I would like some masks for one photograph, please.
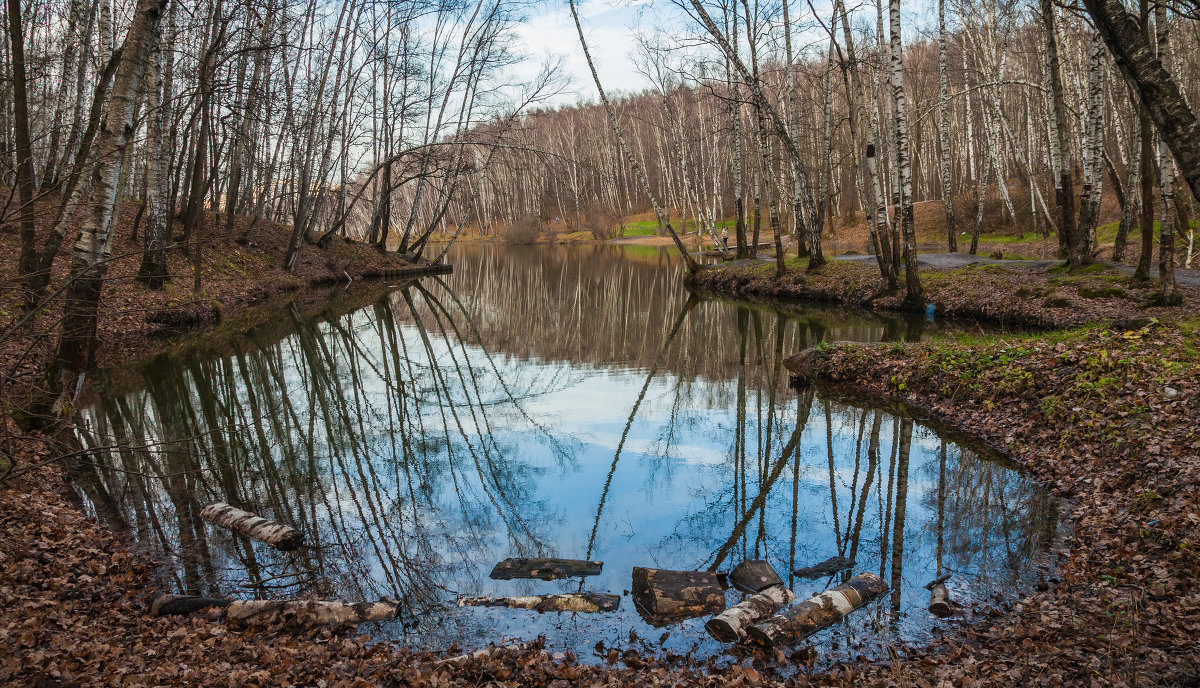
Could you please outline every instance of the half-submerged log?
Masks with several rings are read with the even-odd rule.
[[[207,610],[211,610],[228,621],[249,625],[271,625],[283,623],[292,623],[302,625],[337,625],[389,620],[398,616],[400,606],[398,602],[390,600],[354,603],[338,601],[316,600],[240,600],[191,596],[159,595],[151,604],[151,613],[156,616],[175,615],[185,615]]]
[[[889,590],[887,584],[877,575],[870,573],[862,573],[843,584],[790,607],[784,613],[773,616],[763,622],[750,626],[747,631],[750,638],[765,645],[776,645],[799,641],[831,625]]]
[[[950,616],[954,613],[953,605],[950,599],[947,588],[944,583],[939,582],[934,584],[930,589],[930,600],[928,608],[931,613],[940,618],[944,618]]]
[[[251,539],[267,544],[277,549],[286,551],[295,548],[301,544],[304,538],[303,534],[294,528],[280,524],[247,511],[242,510],[223,502],[214,502],[205,506],[200,513],[202,518],[229,529]]]
[[[550,594],[546,595],[501,597],[465,597],[458,600],[458,606],[472,606],[501,607],[533,610],[539,612],[566,612],[595,613],[615,611],[619,608],[620,598],[617,594],[589,593]]]
[[[717,574],[705,572],[662,570],[634,566],[632,577],[632,595],[640,615],[651,625],[661,626],[685,619],[715,614],[725,610],[725,595]]]
[[[564,578],[599,575],[603,566],[603,562],[552,558],[508,558],[496,564],[489,577],[495,580],[528,579],[538,579],[550,581]]]
[[[437,665],[459,665],[478,660],[487,659],[501,652],[508,651],[516,653],[522,653],[535,648],[540,644],[538,640],[507,644],[492,644],[475,651],[441,659],[437,661]]]
[[[735,589],[750,594],[757,593],[774,586],[783,586],[783,580],[766,560],[745,560],[738,564],[730,573],[728,578],[730,583]]]
[[[234,600],[227,598],[219,598],[165,594],[160,594],[154,598],[151,607],[151,614],[156,617],[178,615],[188,615],[208,608],[225,608]]]
[[[775,585],[753,594],[748,595],[738,604],[725,610],[708,621],[705,627],[710,636],[721,642],[735,642],[746,637],[748,627],[769,617],[794,600],[795,596],[792,591],[781,585]]]
[[[807,579],[814,579],[833,575],[843,570],[853,567],[856,564],[854,560],[839,555],[830,558],[813,566],[801,568],[792,572],[794,576]]]

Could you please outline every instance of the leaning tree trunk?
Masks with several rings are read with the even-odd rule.
[[[117,199],[119,174],[134,128],[134,115],[149,58],[167,0],[138,0],[130,27],[121,50],[121,58],[95,139],[88,204],[78,238],[73,248],[69,281],[65,291],[65,301],[59,340],[46,377],[53,391],[66,376],[80,375],[91,365],[101,289],[107,268],[112,221]]]
[[[1121,0],[1083,0],[1084,5],[1123,75],[1140,100],[1178,165],[1194,196],[1200,199],[1200,123],[1175,82],[1153,49],[1147,36],[1141,32],[1136,20],[1125,9]],[[1143,203],[1149,203],[1151,199],[1143,198]]]
[[[938,54],[939,86],[939,139],[940,151],[939,166],[941,189],[947,225],[948,252],[957,253],[957,235],[951,181],[949,142],[949,113],[948,78],[946,64],[946,52],[947,46],[945,16],[945,0],[938,1],[939,50]]]
[[[38,292],[33,281],[37,265],[36,226],[34,203],[36,192],[36,183],[32,152],[24,45],[23,19],[20,0],[7,0],[8,27],[10,43],[13,90],[13,124],[16,149],[16,182],[19,203],[18,222],[20,234],[20,251],[18,265],[18,273],[26,288],[24,303],[27,310],[34,310],[38,301]]]
[[[899,0],[889,0],[890,15],[891,81],[896,132],[896,157],[899,176],[901,225],[907,294],[905,300],[908,307],[920,307],[924,305],[924,294],[919,276],[914,224],[912,174],[910,161],[909,138],[903,68],[903,52],[901,38],[900,5]]]
[[[600,81],[586,42],[576,6],[575,0],[570,0],[569,4],[580,41],[581,46],[613,132],[619,143],[624,156],[632,169],[645,195],[652,205],[660,225],[665,226],[686,264],[690,272],[696,272],[700,266],[686,249],[653,192],[638,161],[633,155],[619,125],[612,107]]]

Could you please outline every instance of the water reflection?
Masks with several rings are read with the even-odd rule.
[[[818,341],[920,337],[920,327],[841,312],[809,310],[778,311],[688,297],[667,252],[630,256],[605,247],[510,250],[468,247],[458,253],[454,276],[406,284],[355,310],[304,317],[293,308],[279,315],[289,320],[233,339],[224,355],[182,353],[156,358],[132,375],[100,374],[87,418],[96,455],[80,467],[76,482],[99,517],[166,557],[165,584],[189,593],[276,597],[396,598],[405,601],[404,618],[377,631],[431,649],[545,634],[553,644],[587,656],[598,639],[613,647],[629,643],[631,629],[648,638],[661,636],[639,619],[628,596],[617,614],[576,616],[453,606],[455,594],[511,595],[583,590],[627,591],[631,567],[726,570],[745,558],[768,558],[782,574],[838,554],[858,561],[854,569],[820,581],[785,576],[801,599],[864,570],[879,572],[894,588],[889,601],[859,613],[835,632],[846,637],[839,645],[871,652],[897,639],[920,641],[931,631],[924,584],[942,572],[953,572],[953,591],[965,603],[985,602],[1030,584],[1032,562],[1046,547],[1057,519],[1051,500],[1027,479],[906,419],[789,390],[782,357]],[[216,499],[294,524],[306,533],[309,547],[287,554],[249,543],[199,520],[200,506]],[[582,581],[492,581],[486,576],[495,562],[510,556],[555,556],[604,560],[603,574]],[[673,650],[721,651],[695,619],[675,627],[662,643]]]

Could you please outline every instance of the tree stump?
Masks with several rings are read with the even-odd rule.
[[[663,570],[640,567],[634,567],[632,576],[633,580],[632,594],[640,615],[651,625],[660,626],[689,618],[704,616],[721,612],[725,607],[724,590],[720,584],[717,574],[704,572]]]
[[[710,636],[721,642],[735,642],[746,637],[748,627],[769,617],[794,600],[795,596],[792,591],[780,585],[776,585],[754,594],[748,595],[738,604],[725,610],[708,621],[705,627]]]
[[[603,562],[552,558],[510,558],[497,563],[490,574],[490,578],[496,580],[527,579],[537,579],[549,581],[570,577],[600,575],[603,566]]]
[[[304,538],[303,534],[294,528],[280,524],[222,502],[214,502],[205,506],[200,513],[202,518],[229,529],[253,540],[261,542],[283,551],[293,549],[300,545]]]
[[[752,594],[757,593],[774,586],[781,586],[785,583],[769,563],[765,560],[745,560],[738,564],[729,574],[729,582],[734,588],[745,593]]]
[[[534,610],[540,613],[549,612],[564,612],[595,613],[615,611],[619,608],[620,597],[611,593],[581,593],[555,594],[529,596],[493,597],[467,597],[458,599],[458,606],[479,606]]]
[[[765,645],[774,645],[801,640],[831,625],[889,590],[887,584],[878,576],[872,573],[862,573],[843,584],[790,607],[782,614],[775,615],[763,622],[750,626],[747,630],[749,636],[756,641]]]

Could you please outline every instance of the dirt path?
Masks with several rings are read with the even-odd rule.
[[[1026,260],[994,259],[982,256],[963,253],[924,253],[918,255],[918,263],[923,266],[941,269],[954,269],[976,264],[987,264],[1002,265],[1028,271],[1040,271],[1061,264],[1061,260]],[[1188,269],[1176,269],[1176,281],[1180,286],[1200,287],[1200,270]],[[874,263],[876,257],[869,255],[847,255],[835,257],[838,260],[854,262]],[[1108,267],[1117,269],[1126,274],[1132,275],[1136,271],[1131,266],[1103,263]],[[1151,269],[1151,278],[1157,278],[1158,269]]]

